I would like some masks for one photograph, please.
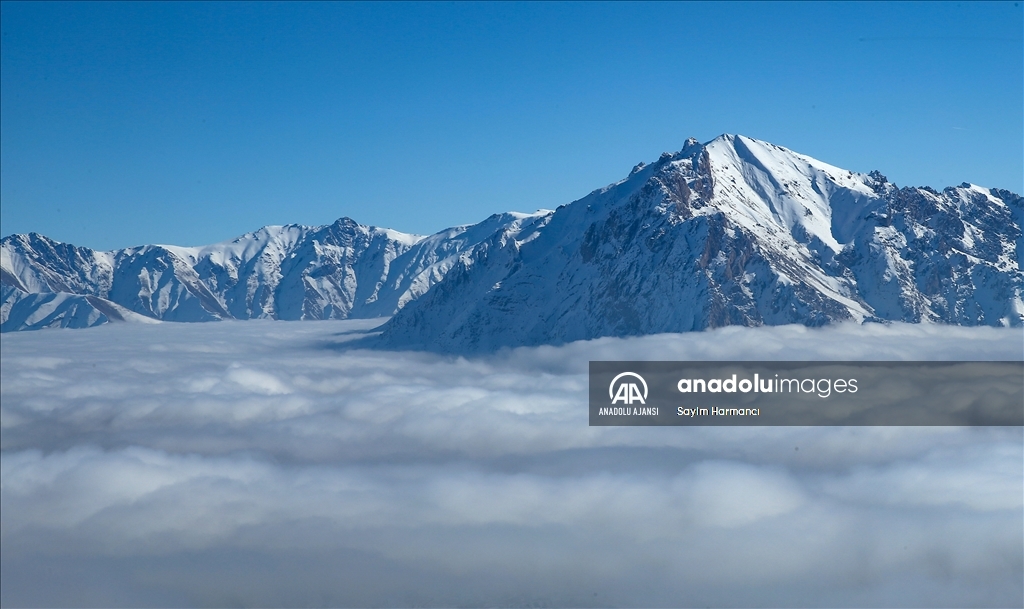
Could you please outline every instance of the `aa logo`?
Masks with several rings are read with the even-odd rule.
[[[632,372],[623,372],[614,377],[609,386],[609,396],[613,405],[619,403],[630,405],[635,403],[644,404],[648,394],[648,388],[645,380],[639,374]],[[634,381],[639,381],[639,385]]]

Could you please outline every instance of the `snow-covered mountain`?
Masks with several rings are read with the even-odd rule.
[[[857,174],[771,144],[741,136],[724,135],[704,145],[690,138],[681,151],[636,167],[627,178],[551,212],[497,214],[476,225],[452,228],[426,238],[360,225],[346,218],[324,227],[268,227],[229,242],[198,248],[147,246],[104,253],[57,243],[38,235],[13,235],[0,242],[3,330],[90,325],[130,314],[170,321],[203,321],[228,318],[311,319],[392,316],[379,340],[386,346],[461,352],[592,338],[696,330],[727,325],[824,324],[841,320],[892,320],[970,325],[1024,325],[1024,237],[1024,199],[1008,191],[965,184],[939,192],[929,188],[898,188],[877,172]]]
[[[455,227],[427,237],[360,225],[346,217],[321,228],[294,225],[266,227],[228,242],[194,248],[152,245],[105,252],[59,243],[37,234],[13,235],[0,241],[0,278],[2,285],[0,316],[3,331],[49,327],[86,327],[113,320],[141,318],[185,322],[261,318],[293,320],[389,316],[441,280],[463,252],[469,252],[492,233],[534,216],[513,213],[495,215],[476,225]]]
[[[386,325],[381,339],[389,346],[460,351],[563,342],[600,337],[688,331],[728,325],[824,324],[842,320],[892,320],[970,325],[1021,325],[1024,318],[1021,227],[1024,222],[1024,200],[1011,192],[966,184],[939,192],[929,188],[898,188],[879,173],[857,174],[771,144],[740,136],[724,135],[704,145],[692,139],[676,154],[667,153],[651,165],[639,164],[627,178],[562,207],[524,231],[483,242],[426,295],[399,312]]]

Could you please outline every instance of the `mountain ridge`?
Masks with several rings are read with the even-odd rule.
[[[728,133],[703,145],[690,137],[681,150],[635,166],[627,177],[552,211],[494,214],[478,224],[454,227],[426,236],[361,225],[347,217],[320,227],[293,225],[263,228],[222,243],[191,248],[153,245],[103,252],[58,243],[38,235],[13,235],[0,240],[1,328],[5,331],[54,326],[77,327],[98,315],[43,315],[31,294],[59,293],[103,299],[131,313],[167,321],[208,321],[235,318],[314,319],[391,316],[379,340],[380,346],[462,352],[613,336],[698,330],[725,325],[825,324],[848,319],[1021,326],[1024,320],[1022,263],[1024,204],[1019,194],[967,184],[942,190],[895,187],[879,172],[864,174],[842,169],[767,142]],[[92,304],[72,301],[84,311]]]
[[[98,298],[149,318],[167,321],[213,321],[219,319],[317,319],[388,316],[442,278],[459,253],[487,236],[487,232],[516,218],[517,214],[496,214],[482,223],[449,228],[431,236],[413,235],[387,229],[361,225],[348,217],[316,228],[299,225],[268,226],[221,243],[195,247],[145,245],[104,252],[58,242],[34,233],[6,237],[0,242],[1,324],[4,331],[50,327],[83,327],[81,319],[97,320],[97,313],[60,316],[40,315],[25,297],[32,294],[65,294]],[[90,301],[78,300],[77,307],[88,308]],[[400,268],[393,274],[390,266],[396,261]]]

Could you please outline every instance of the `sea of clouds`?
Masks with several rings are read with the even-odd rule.
[[[132,325],[5,334],[0,345],[0,577],[0,604],[7,606],[527,606],[576,607],[783,606],[856,607],[1020,606],[1024,597],[1024,441],[1021,428],[881,427],[588,427],[588,360],[1022,360],[1024,335],[1019,329],[868,324],[812,329],[794,326],[586,341],[558,347],[525,348],[470,358],[358,348],[379,320]]]

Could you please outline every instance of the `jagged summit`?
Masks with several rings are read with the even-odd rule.
[[[147,318],[174,321],[205,321],[229,318],[311,319],[392,316],[380,339],[385,346],[461,352],[600,337],[688,331],[725,325],[800,324],[819,325],[842,320],[884,320],[1020,326],[1024,320],[1021,229],[1024,219],[1020,195],[965,183],[939,192],[930,188],[898,188],[877,171],[865,174],[845,170],[765,141],[727,133],[703,145],[690,137],[678,151],[638,165],[623,179],[553,211],[496,213],[478,224],[455,227],[425,237],[365,226],[345,217],[328,226],[269,226],[227,242],[201,247],[145,246],[104,253],[55,242],[40,235],[13,235],[0,242],[3,330],[90,325],[124,316],[104,302]]]

